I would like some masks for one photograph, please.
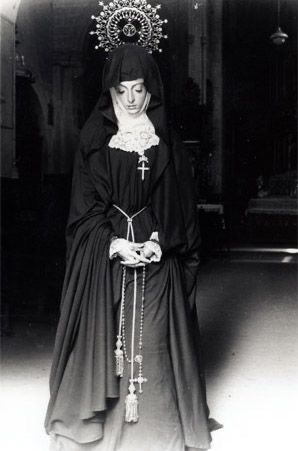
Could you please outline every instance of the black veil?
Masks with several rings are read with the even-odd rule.
[[[150,103],[147,110],[147,115],[154,125],[157,135],[161,137],[165,142],[169,142],[168,128],[164,104],[164,92],[163,85],[159,69],[153,57],[142,47],[132,44],[126,44],[112,51],[104,66],[102,77],[102,92],[94,108],[86,122],[81,132],[81,137],[80,141],[86,155],[88,155],[92,150],[97,149],[103,146],[108,137],[115,133],[117,129],[116,125],[117,121],[114,112],[110,95],[109,88],[118,86],[121,81],[130,81],[143,77],[146,88],[151,94]]]

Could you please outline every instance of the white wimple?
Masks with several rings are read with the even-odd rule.
[[[110,91],[112,99],[114,110],[117,120],[118,129],[117,133],[113,135],[109,143],[109,148],[117,148],[129,152],[135,152],[140,155],[144,155],[145,150],[158,145],[160,140],[158,136],[156,135],[154,126],[148,117],[146,111],[150,101],[151,94],[147,93],[140,112],[136,114],[129,114],[122,105],[119,99],[115,88],[111,88]]]

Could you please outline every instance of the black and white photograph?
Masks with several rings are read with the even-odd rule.
[[[298,361],[298,252],[297,95],[298,0],[0,0],[1,245],[0,450],[7,451],[297,451]]]

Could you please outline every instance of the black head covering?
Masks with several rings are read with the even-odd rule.
[[[123,81],[131,81],[142,77],[147,90],[151,93],[151,97],[147,112],[148,117],[152,122],[155,128],[156,134],[168,143],[168,134],[164,104],[163,86],[159,69],[154,59],[143,47],[132,44],[126,44],[114,50],[110,55],[104,66],[102,78],[102,93],[96,105],[81,132],[81,143],[84,149],[84,153],[87,155],[91,152],[102,147],[109,137],[117,132],[117,122],[113,107],[109,89],[117,86]]]
[[[140,78],[144,78],[144,83],[147,89],[151,94],[154,104],[162,103],[163,95],[163,88],[160,73],[157,65],[152,56],[142,47],[131,44],[129,45],[125,45],[114,50],[104,67],[102,82],[102,89],[103,93],[107,92],[109,88],[118,86],[123,81],[131,81]]]

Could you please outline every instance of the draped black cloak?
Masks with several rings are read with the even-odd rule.
[[[119,397],[119,382],[114,374],[114,352],[116,331],[115,310],[121,296],[121,266],[118,259],[109,261],[110,238],[114,235],[125,237],[126,220],[112,205],[117,204],[131,215],[144,206],[148,208],[136,220],[137,241],[146,241],[153,231],[158,231],[160,244],[163,253],[161,266],[156,266],[166,284],[168,308],[168,341],[178,408],[185,446],[201,449],[209,448],[208,412],[197,346],[197,329],[194,296],[196,277],[199,261],[199,249],[200,239],[190,173],[186,155],[178,139],[167,125],[164,109],[163,88],[158,68],[153,59],[144,49],[134,45],[125,45],[112,53],[104,68],[102,94],[95,108],[82,131],[80,143],[74,165],[71,206],[66,234],[67,244],[67,266],[62,293],[61,312],[56,336],[50,380],[50,398],[45,424],[47,432],[65,435],[79,443],[88,443],[103,438],[106,414]],[[110,137],[117,132],[116,120],[108,88],[117,86],[121,81],[132,80],[142,78],[151,98],[147,113],[161,141],[152,152],[150,179],[142,196],[136,200],[123,197],[129,179],[118,173],[111,158],[122,158],[126,152],[108,148]],[[117,179],[120,188],[116,189],[113,177]]]

